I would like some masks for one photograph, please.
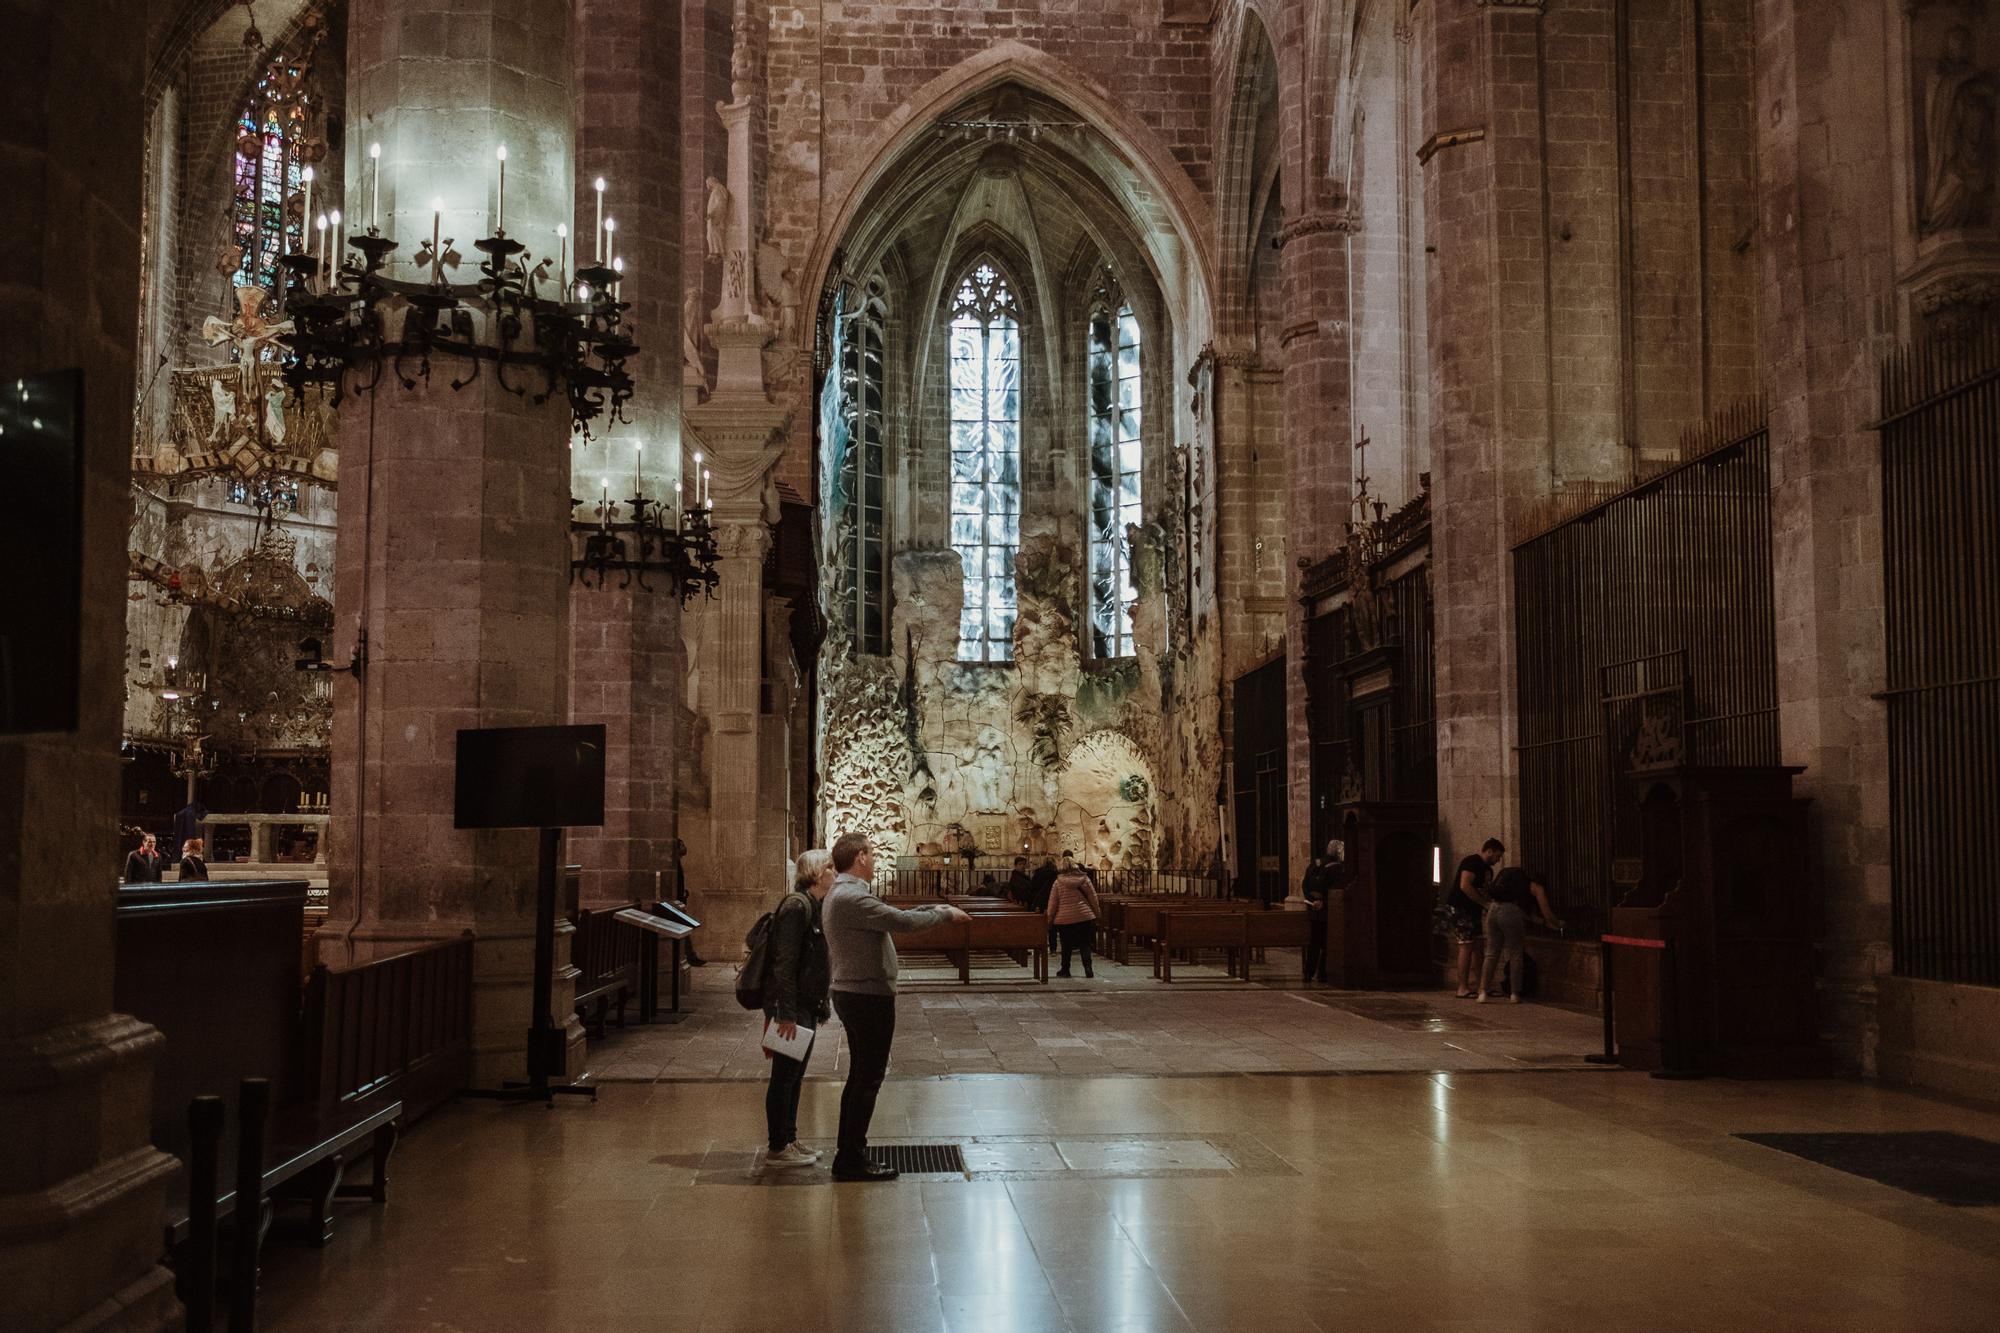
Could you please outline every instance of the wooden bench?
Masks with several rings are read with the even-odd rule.
[[[970,921],[950,921],[892,937],[899,952],[943,952],[956,966],[961,984],[969,984],[972,952],[1001,952],[1030,969],[1034,981],[1048,982],[1047,920],[1039,914],[1001,900],[980,898],[957,904],[966,907]],[[977,909],[968,903],[984,904]],[[918,901],[906,905],[926,905]]]
[[[305,990],[295,1074],[301,1080],[283,1105],[275,1107],[267,1125],[262,1189],[274,1213],[291,1206],[301,1213],[286,1229],[310,1245],[323,1246],[332,1238],[334,1202],[344,1198],[386,1203],[389,1159],[402,1128],[469,1084],[471,1071],[472,937],[467,935],[345,969],[314,968]],[[167,1239],[170,1252],[187,1240],[187,1201],[183,1190],[168,1213]],[[346,1169],[365,1154],[370,1160],[370,1178],[356,1185],[345,1182]],[[218,1194],[217,1217],[229,1217],[237,1206],[233,1188]]]
[[[1251,910],[1245,917],[1246,934],[1243,979],[1248,981],[1250,959],[1264,948],[1297,948],[1303,951],[1308,943],[1311,927],[1311,916],[1307,911],[1278,909],[1263,911]]]
[[[1248,964],[1248,913],[1242,910],[1182,909],[1163,910],[1158,913],[1154,936],[1154,975],[1170,984],[1175,952],[1215,948],[1224,951],[1229,976],[1247,980]]]
[[[604,907],[580,909],[575,918],[571,964],[578,969],[573,1009],[594,1039],[605,1037],[607,1013],[615,1004],[617,1024],[622,1028],[626,1022],[626,1006],[639,991],[643,940],[638,929],[615,919],[618,912],[639,907],[636,901]]]
[[[1190,898],[1128,899],[1115,903],[1111,910],[1113,955],[1120,964],[1129,964],[1133,943],[1149,943],[1156,940],[1161,914],[1172,911],[1240,913],[1245,910],[1243,900]]]

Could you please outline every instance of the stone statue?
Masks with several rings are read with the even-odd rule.
[[[787,266],[782,249],[766,240],[757,247],[756,272],[760,296],[765,300],[770,311],[768,318],[776,330],[781,343],[788,343],[797,326],[799,300],[795,282],[796,270]]]
[[[219,377],[209,381],[213,407],[211,427],[207,439],[211,444],[219,440],[225,443],[233,442],[236,411],[236,400],[224,379]]]
[[[701,348],[702,319],[700,310],[701,296],[700,289],[691,285],[684,294],[682,327],[684,364],[689,372],[698,380],[704,374]]]
[[[750,18],[748,5],[742,0],[737,0],[732,22],[731,83],[732,98],[740,102],[749,96],[753,86],[754,72],[752,60]]]
[[[286,441],[286,428],[284,414],[286,391],[284,384],[280,382],[272,385],[265,394],[264,417],[266,436],[273,450],[281,449]]]
[[[1942,52],[1926,84],[1924,110],[1926,149],[1923,183],[1924,234],[1985,223],[1989,220],[1993,165],[1994,83],[1990,73],[1976,66],[1970,29],[1957,24],[1947,31]]]
[[[728,188],[711,175],[706,180],[706,199],[704,207],[705,233],[705,252],[709,259],[720,259],[726,251],[731,198]]]

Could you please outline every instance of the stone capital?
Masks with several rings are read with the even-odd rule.
[[[1294,241],[1304,237],[1321,234],[1354,234],[1360,230],[1359,213],[1351,207],[1342,206],[1335,208],[1311,211],[1282,225],[1274,240],[1275,247],[1282,250]]]

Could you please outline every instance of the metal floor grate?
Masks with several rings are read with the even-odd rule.
[[[1762,1133],[1738,1134],[1737,1138],[1786,1152],[1812,1162],[1954,1206],[2000,1206],[2000,1143],[1944,1131],[1895,1132]]]
[[[869,1155],[877,1162],[906,1174],[966,1174],[966,1166],[959,1144],[910,1144],[887,1145],[870,1145]]]

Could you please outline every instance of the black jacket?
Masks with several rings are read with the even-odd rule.
[[[202,858],[190,855],[182,858],[179,867],[179,882],[208,882],[209,876],[205,862]]]
[[[156,883],[161,881],[162,860],[158,857],[145,857],[139,851],[135,850],[127,855],[123,877],[125,883]]]
[[[1052,862],[1047,862],[1037,868],[1031,879],[1032,893],[1029,905],[1036,912],[1045,912],[1051,888],[1058,876],[1058,871]]]
[[[1017,869],[1010,876],[1006,890],[1006,897],[1025,906],[1031,903],[1034,897],[1034,883],[1028,874]]]
[[[816,1025],[830,1017],[830,960],[822,923],[822,903],[806,893],[789,892],[774,914],[770,940],[770,974],[765,990],[765,1014],[776,1021]]]

